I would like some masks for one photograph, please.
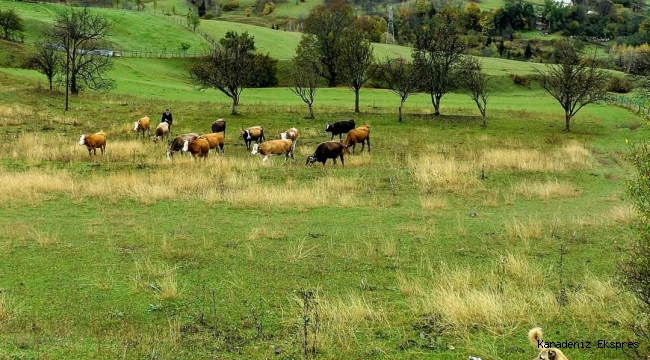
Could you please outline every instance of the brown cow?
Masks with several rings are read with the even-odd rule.
[[[224,153],[224,145],[225,141],[224,136],[222,133],[212,133],[210,134],[204,134],[200,136],[204,138],[209,141],[208,142],[210,147],[210,149],[215,149],[215,153],[220,153],[223,157]]]
[[[208,141],[201,136],[193,140],[185,140],[182,152],[183,151],[189,151],[193,158],[203,158],[207,157],[210,149],[210,145]]]
[[[148,116],[146,116],[136,121],[138,122],[134,122],[134,131],[136,131],[136,138],[138,138],[140,133],[141,131],[143,139],[145,135],[145,130],[147,131],[150,136],[150,120]]]
[[[334,166],[336,163],[336,158],[340,157],[342,165],[344,167],[344,155],[346,151],[346,147],[342,143],[334,141],[329,141],[319,144],[314,153],[307,158],[306,165],[311,167],[314,162],[321,162],[324,167],[328,159],[333,159]]]
[[[79,143],[80,146],[86,145],[90,156],[92,150],[96,156],[96,149],[100,148],[102,156],[104,155],[106,146],[106,135],[102,129],[99,133],[81,135]]]
[[[362,153],[365,147],[366,141],[368,145],[368,152],[372,151],[371,150],[370,143],[370,130],[369,125],[363,125],[352,130],[348,132],[346,139],[343,144],[344,144],[347,150],[352,145],[352,153],[353,155],[357,143],[361,143],[362,147],[361,151]]]
[[[293,142],[289,139],[284,139],[282,140],[272,140],[264,142],[261,144],[255,144],[251,153],[254,155],[259,153],[260,155],[264,156],[263,161],[267,161],[271,155],[278,155],[285,154],[285,163],[289,157],[293,158]]]
[[[212,132],[214,133],[223,132],[224,137],[225,135],[226,127],[226,123],[225,119],[221,118],[216,120],[215,120],[211,126]]]

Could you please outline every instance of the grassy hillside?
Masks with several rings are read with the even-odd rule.
[[[112,25],[110,35],[107,40],[111,43],[115,50],[126,51],[161,51],[165,48],[169,51],[178,51],[182,43],[188,43],[191,51],[198,51],[202,49],[208,52],[211,47],[209,43],[199,35],[191,31],[185,27],[172,21],[167,20],[161,16],[157,16],[146,12],[141,12],[99,8],[91,10],[105,15]],[[25,21],[26,27],[25,33],[27,42],[33,42],[41,38],[41,34],[48,24],[52,23],[57,12],[64,8],[61,5],[0,1],[0,9],[14,8]]]

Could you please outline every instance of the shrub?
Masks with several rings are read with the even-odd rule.
[[[239,2],[235,0],[234,0],[232,1],[231,1],[222,5],[222,10],[227,12],[235,10],[239,8]]]
[[[533,79],[533,76],[529,75],[522,75],[514,74],[513,77],[513,83],[519,86],[530,86],[531,83]]]
[[[612,77],[609,86],[608,91],[612,92],[621,93],[629,93],[634,88],[634,84],[626,77]]]
[[[247,7],[244,11],[244,13],[246,17],[250,17],[250,16],[252,12],[251,8],[249,7]]]
[[[274,11],[275,7],[275,6],[273,2],[269,2],[265,4],[263,11],[263,15],[268,15]]]

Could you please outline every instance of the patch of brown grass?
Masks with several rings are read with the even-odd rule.
[[[517,194],[526,196],[528,198],[538,198],[544,200],[551,198],[567,198],[576,197],[580,194],[574,186],[567,182],[561,182],[557,180],[545,181],[536,181],[524,180],[513,187],[513,192]]]
[[[514,149],[487,149],[483,151],[482,162],[486,166],[486,170],[492,171],[497,170],[531,171],[538,172],[561,172],[576,169],[581,169],[590,168],[593,163],[593,158],[589,150],[579,143],[572,141],[560,148],[553,151],[542,151],[535,149],[526,148]]]
[[[408,165],[411,169],[415,180],[423,191],[432,190],[441,190],[461,193],[475,190],[481,188],[482,186],[477,177],[477,168],[468,162],[459,160],[452,156],[428,155],[424,155],[416,158],[409,157],[407,161]]]
[[[421,208],[425,210],[446,209],[448,208],[448,203],[445,197],[435,196],[431,196],[420,196],[420,202]]]
[[[531,219],[525,222],[524,222],[515,218],[511,221],[507,222],[505,226],[508,237],[512,240],[519,239],[519,240],[540,239],[542,238],[542,229],[540,221]]]

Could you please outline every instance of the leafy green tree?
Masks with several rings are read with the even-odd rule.
[[[636,359],[650,359],[650,215],[650,147],[647,143],[632,149],[630,159],[637,171],[628,185],[628,194],[639,215],[640,221],[636,224],[637,234],[626,247],[623,260],[619,265],[618,274],[619,281],[623,287],[636,297],[637,303],[634,310],[635,314],[630,323],[624,324],[632,333],[641,346],[637,348],[631,348],[622,350],[628,357]]]
[[[328,5],[320,5],[312,9],[305,21],[305,35],[303,35],[303,40],[309,43],[307,47],[299,50],[304,52],[308,50],[315,53],[307,58],[314,60],[311,66],[313,67],[318,75],[326,79],[329,87],[334,87],[340,83],[342,34],[344,30],[352,26],[354,19],[353,10],[351,6],[340,0],[336,0]],[[313,39],[304,39],[310,35],[313,35],[316,41],[313,44]],[[299,48],[306,45],[301,41]]]
[[[201,58],[190,67],[189,72],[191,80],[201,89],[213,88],[218,90],[233,100],[231,114],[234,115],[238,114],[238,109],[241,94],[246,87],[250,86],[255,62],[255,57],[253,53],[255,49],[254,40],[247,32],[240,34],[234,31],[228,31],[223,39],[219,40],[220,46],[215,49],[212,54]]]
[[[0,9],[0,28],[2,28],[5,39],[9,39],[11,35],[17,32],[24,32],[24,26],[23,19],[16,13],[14,9],[10,9],[4,10]]]
[[[442,97],[446,94],[458,88],[461,84],[459,80],[464,69],[463,65],[466,58],[465,52],[466,46],[462,38],[463,30],[462,23],[454,17],[443,14],[437,14],[429,26],[419,34],[413,54],[414,64],[418,71],[422,82],[422,89],[430,94],[432,103],[435,111],[435,115],[440,115],[440,105]]]
[[[351,90],[355,93],[355,112],[359,113],[359,93],[362,86],[372,77],[375,68],[374,64],[373,47],[362,31],[353,27],[347,30],[342,34],[341,53],[341,72],[343,76],[347,81]]]

